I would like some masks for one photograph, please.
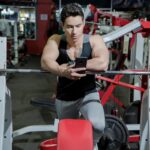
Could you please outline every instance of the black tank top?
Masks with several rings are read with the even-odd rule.
[[[87,93],[90,91],[96,91],[95,76],[93,75],[88,75],[78,80],[71,80],[67,78],[63,77],[59,77],[58,80],[57,87],[57,91],[56,98],[61,100],[68,101],[72,101],[77,100],[77,99],[82,97]],[[57,59],[58,64],[69,63],[67,62],[71,61],[71,60],[66,51],[67,47],[67,43],[66,40],[65,35],[62,35],[62,37],[59,46],[59,55]],[[85,34],[84,37],[83,43],[83,47],[81,55],[81,57],[86,57],[89,59],[91,58],[91,54],[92,50],[89,40],[89,35]]]

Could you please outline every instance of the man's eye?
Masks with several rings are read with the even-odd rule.
[[[68,29],[73,28],[72,26],[67,26]]]
[[[78,25],[76,27],[78,28],[82,25]]]

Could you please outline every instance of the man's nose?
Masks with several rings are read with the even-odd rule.
[[[76,33],[77,32],[77,28],[75,27],[73,27],[73,33]]]

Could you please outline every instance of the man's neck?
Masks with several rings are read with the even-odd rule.
[[[77,41],[73,41],[71,40],[69,41],[68,39],[68,45],[69,47],[73,47],[77,48],[77,49],[82,47],[83,41],[83,36],[81,36]]]

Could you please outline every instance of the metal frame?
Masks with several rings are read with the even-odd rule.
[[[144,48],[144,38],[143,38],[141,33],[137,33],[136,36],[136,40],[134,45],[131,50],[131,58],[130,67],[133,69],[145,69],[145,66],[143,66],[144,60],[143,62]],[[133,101],[140,100],[141,98],[141,92],[139,91],[135,91],[134,89],[133,94]],[[135,77],[131,77],[130,81],[131,80],[133,79],[134,85],[137,86],[141,86],[141,81],[138,76],[133,76]]]
[[[11,150],[12,138],[12,127],[11,112],[10,107],[11,107],[9,94],[10,94],[8,90],[7,91],[6,80],[6,75],[4,74],[0,76],[0,83],[1,87],[0,94],[0,116],[1,120],[0,127],[0,149],[3,150]],[[0,68],[6,69],[6,42],[7,42],[5,37],[0,37]],[[5,111],[6,110],[8,111]]]
[[[140,150],[149,150],[150,148],[150,76],[148,76],[147,79],[148,83],[148,87],[146,91],[144,93],[142,101],[141,109],[140,124]],[[148,69],[150,68],[150,37],[148,41],[149,52]]]

